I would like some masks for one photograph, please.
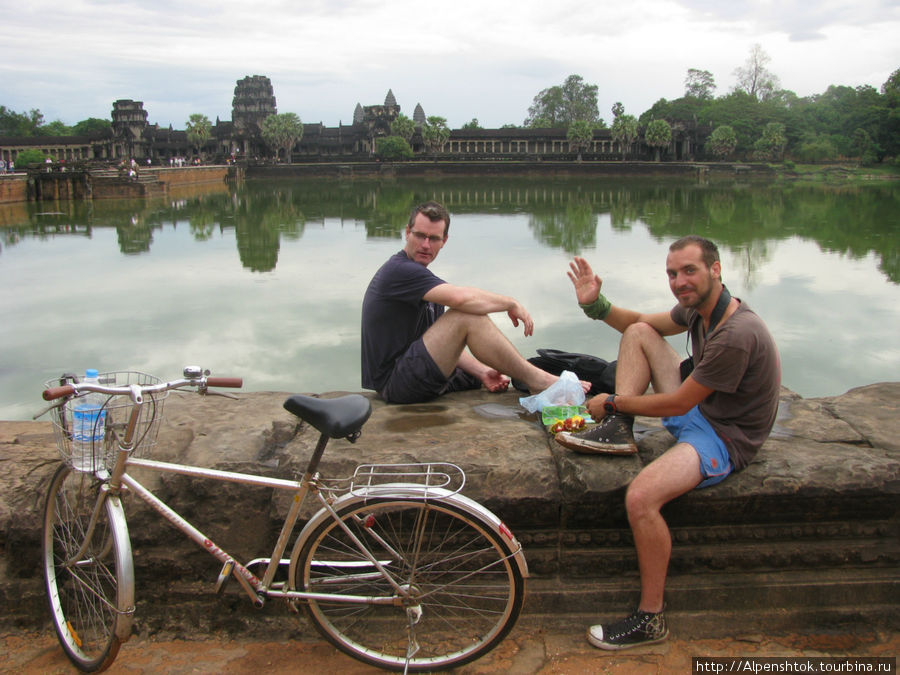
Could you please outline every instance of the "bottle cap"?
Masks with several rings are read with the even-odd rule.
[[[96,369],[86,369],[85,376],[87,378],[98,378],[98,370]]]

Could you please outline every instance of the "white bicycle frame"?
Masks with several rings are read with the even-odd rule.
[[[126,472],[121,475],[122,485],[145,501],[164,518],[224,565],[217,585],[224,583],[230,573],[235,576],[255,606],[262,607],[267,598],[281,598],[289,600],[316,600],[320,602],[403,606],[410,593],[383,568],[388,561],[377,560],[366,546],[341,521],[337,511],[350,503],[375,498],[392,498],[410,500],[447,501],[490,526],[496,535],[512,540],[512,534],[495,515],[478,503],[452,490],[401,483],[381,485],[352,490],[332,502],[324,495],[316,476],[307,475],[297,481],[134,458],[128,458],[126,466],[193,477],[294,491],[294,497],[270,558],[253,559],[244,565]],[[392,585],[396,595],[380,597],[315,593],[282,588],[272,582],[280,565],[289,565],[289,579],[294,579],[297,554],[288,559],[282,558],[300,515],[302,506],[311,490],[322,508],[312,516],[294,543],[295,553],[301,549],[307,537],[322,520],[332,519],[339,524],[375,569],[371,574],[382,577]],[[513,555],[523,575],[527,577],[527,566],[522,549],[519,545]],[[261,579],[249,568],[261,564],[267,565]]]
[[[310,459],[304,476],[298,481],[156,461],[132,457],[136,424],[143,401],[141,388],[131,384],[129,390],[119,389],[114,394],[129,395],[134,405],[123,435],[115,434],[118,448],[115,464],[97,502],[85,542],[89,540],[104,501],[126,491],[136,494],[177,529],[223,564],[216,587],[217,591],[233,574],[256,607],[262,607],[267,599],[272,597],[290,600],[308,600],[336,603],[405,606],[411,591],[397,582],[384,568],[390,561],[377,560],[366,545],[342,521],[338,511],[350,504],[376,498],[447,502],[489,527],[495,535],[515,545],[511,554],[524,577],[528,576],[527,565],[521,546],[502,522],[485,507],[459,493],[466,480],[462,469],[452,464],[392,465],[362,465],[371,469],[385,469],[381,476],[397,476],[400,480],[407,472],[391,473],[393,466],[422,467],[418,475],[444,477],[443,482],[410,483],[398,482],[356,486],[351,481],[347,492],[333,500],[326,496],[335,493],[335,488],[326,486],[316,471],[329,439],[323,432]],[[295,493],[270,558],[255,559],[243,564],[129,474],[128,467],[137,467],[153,471],[290,491]],[[314,593],[285,588],[285,583],[272,583],[280,566],[289,565],[289,579],[294,579],[299,552],[308,537],[324,519],[332,519],[338,524],[374,569],[365,574],[385,579],[394,589],[394,596],[367,596]],[[282,559],[296,525],[303,505],[311,491],[321,506],[299,534],[290,559]],[[265,564],[265,570],[261,579],[248,568]],[[443,469],[458,472],[459,484],[449,486],[453,480]],[[178,387],[173,383],[165,383],[151,388],[160,391]],[[385,541],[378,541],[386,551],[392,551]],[[98,478],[107,479],[104,471],[97,474]],[[78,559],[83,553],[82,549],[72,559]],[[178,381],[190,385],[191,380]]]

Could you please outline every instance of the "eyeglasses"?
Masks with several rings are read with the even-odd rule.
[[[410,230],[411,234],[419,241],[424,243],[427,239],[432,245],[442,244],[444,240],[444,236],[434,235],[427,235],[421,232],[413,230]]]

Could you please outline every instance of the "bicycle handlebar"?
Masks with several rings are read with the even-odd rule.
[[[41,397],[46,401],[54,400],[66,396],[74,394],[76,391],[74,386],[70,385],[65,385],[63,386],[55,387],[44,390]]]
[[[206,386],[228,388],[239,388],[243,386],[242,378],[211,377],[206,377]]]
[[[182,379],[153,385],[139,386],[141,393],[155,393],[190,386],[197,386],[202,392],[208,387],[237,388],[242,387],[242,378],[216,377],[199,377]],[[50,401],[69,396],[87,392],[94,392],[112,396],[119,395],[131,395],[134,387],[139,385],[111,387],[86,383],[78,383],[49,388],[43,391],[42,396],[44,400]]]

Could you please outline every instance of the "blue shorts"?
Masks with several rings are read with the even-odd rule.
[[[663,418],[662,422],[665,427],[679,442],[683,442],[692,446],[700,457],[701,471],[704,479],[697,487],[702,488],[714,485],[725,479],[733,470],[730,456],[724,443],[696,406],[684,415],[680,416]]]
[[[404,404],[424,402],[446,393],[481,388],[481,381],[458,368],[447,378],[441,371],[425,347],[423,340],[419,337],[397,360],[389,378],[380,393],[387,402]]]

